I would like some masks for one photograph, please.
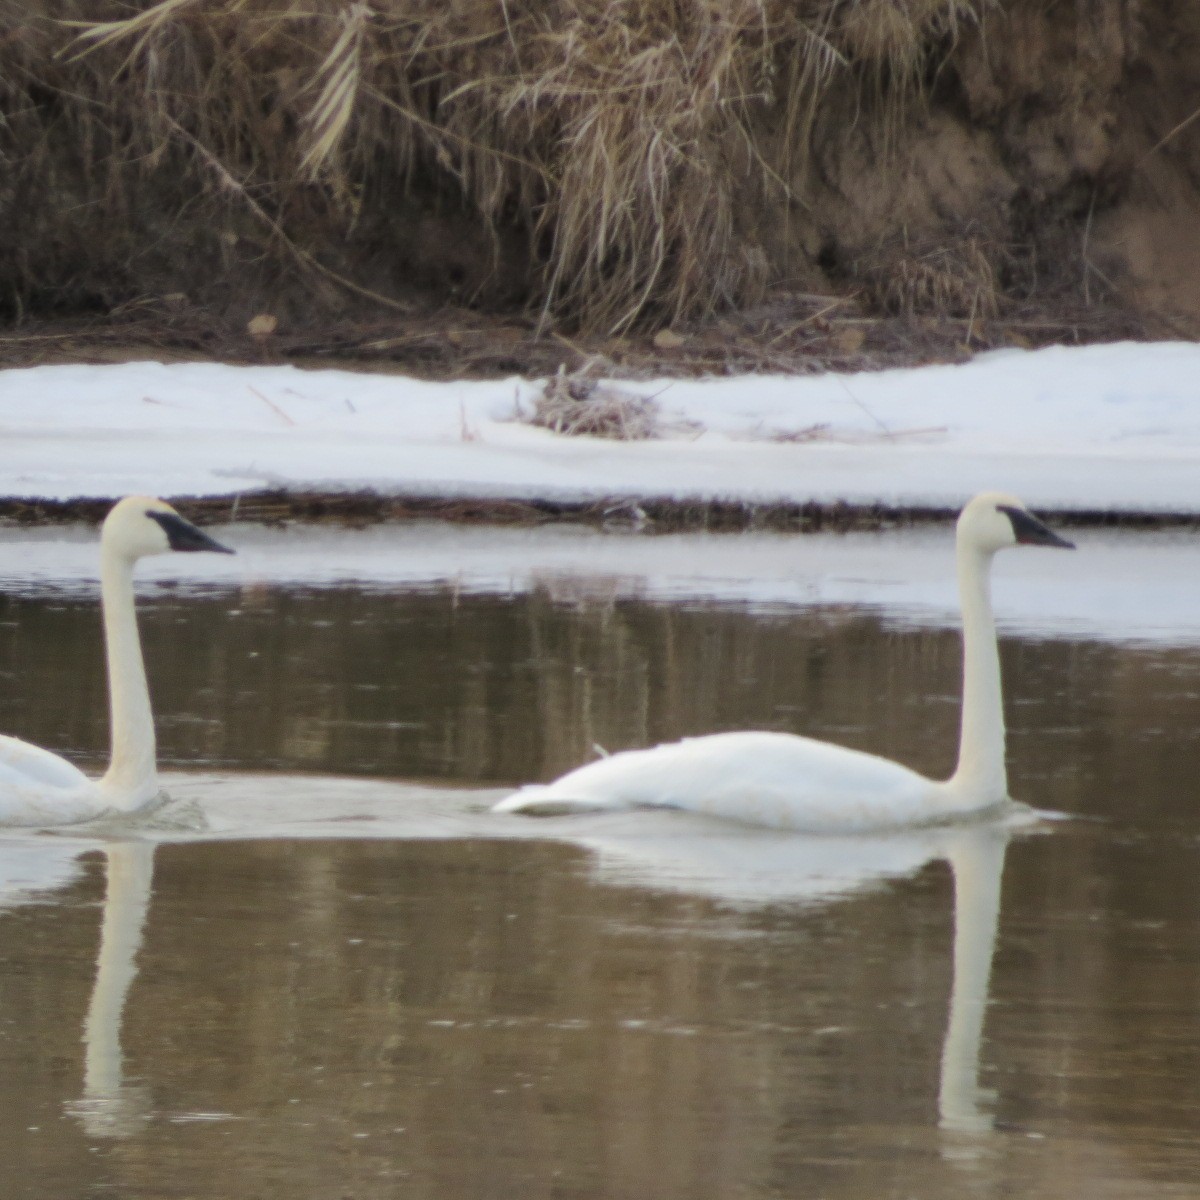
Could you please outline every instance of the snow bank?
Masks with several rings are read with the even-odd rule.
[[[399,376],[277,366],[135,363],[112,366],[49,366],[0,372],[0,496],[26,499],[113,498],[133,491],[180,497],[230,495],[267,487],[311,491],[376,491],[382,494],[584,501],[628,495],[671,499],[955,506],[982,488],[1005,488],[1043,509],[1200,512],[1200,346],[1184,343],[1122,344],[985,354],[968,363],[853,375],[656,381],[622,387],[657,396],[670,430],[663,439],[632,443],[565,437],[521,423],[540,385],[524,380],[430,383]]]

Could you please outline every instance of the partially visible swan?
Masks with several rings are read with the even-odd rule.
[[[127,497],[115,505],[104,522],[101,537],[101,598],[108,672],[112,761],[103,777],[94,781],[60,756],[14,737],[0,735],[0,825],[37,826],[75,823],[111,813],[133,812],[151,803],[158,795],[154,725],[135,615],[132,573],[135,562],[142,557],[172,551],[210,551],[234,553],[182,518],[170,505],[152,497]]]
[[[543,814],[645,807],[674,807],[767,826],[817,832],[857,832],[936,823],[998,807],[1008,798],[1000,669],[990,590],[990,566],[995,553],[1014,544],[1074,548],[1033,516],[1016,497],[991,491],[977,496],[964,507],[957,522],[956,551],[963,627],[963,686],[959,759],[949,781],[933,781],[894,761],[809,738],[779,732],[730,732],[692,738],[647,749],[624,751],[576,769],[548,785],[529,785],[496,805],[493,812]]]

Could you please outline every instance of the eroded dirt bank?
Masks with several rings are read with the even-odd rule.
[[[259,491],[235,497],[207,497],[176,499],[177,506],[198,524],[207,525],[241,521],[280,525],[292,523],[326,523],[356,528],[388,521],[435,520],[464,524],[537,526],[552,523],[571,523],[645,534],[699,531],[732,533],[757,530],[799,533],[841,533],[934,524],[953,524],[959,511],[950,507],[807,502],[770,504],[685,498],[678,500],[619,498],[578,502],[383,496],[372,492],[322,493]],[[113,502],[107,499],[29,500],[0,497],[0,525],[100,524]],[[1058,528],[1200,528],[1200,515],[1156,512],[1039,509],[1039,514]]]
[[[436,376],[516,371],[538,374],[597,355],[625,373],[857,368],[959,357],[981,348],[1132,336],[1198,336],[1200,322],[1200,8],[1167,0],[754,0],[684,9],[656,0],[465,0],[434,6],[410,0],[316,6],[285,0],[205,0],[86,4],[79,0],[0,0],[0,363],[119,357],[133,342],[159,353],[255,361],[302,357],[385,363]]]

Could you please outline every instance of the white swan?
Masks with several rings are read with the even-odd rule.
[[[108,671],[111,736],[111,762],[103,777],[94,781],[60,756],[14,737],[0,735],[0,825],[35,826],[75,823],[111,813],[136,811],[158,797],[154,725],[136,621],[132,576],[133,565],[142,557],[170,551],[211,551],[234,553],[185,520],[164,501],[146,497],[127,497],[114,506],[104,522],[101,537],[101,598]]]
[[[1016,497],[994,492],[978,495],[964,507],[957,523],[956,546],[963,629],[963,686],[959,756],[956,770],[948,781],[933,781],[893,761],[809,738],[779,732],[731,732],[698,737],[646,749],[625,751],[580,767],[550,784],[528,786],[496,805],[493,812],[543,814],[641,807],[675,807],[766,826],[818,832],[856,832],[937,823],[992,808],[1006,801],[1005,738],[999,661],[990,592],[990,565],[995,552],[1015,544],[1074,548],[1030,514]]]

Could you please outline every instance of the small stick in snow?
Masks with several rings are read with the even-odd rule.
[[[290,426],[295,426],[296,423],[282,408],[253,386],[248,385],[248,390],[260,399],[272,409],[284,422]]]
[[[463,442],[473,442],[479,439],[477,434],[470,426],[467,419],[464,402],[461,399],[459,403],[460,413],[460,437]]]
[[[855,395],[839,375],[836,380],[855,405],[875,423],[886,437],[890,438],[894,436],[892,430],[880,419]]]

